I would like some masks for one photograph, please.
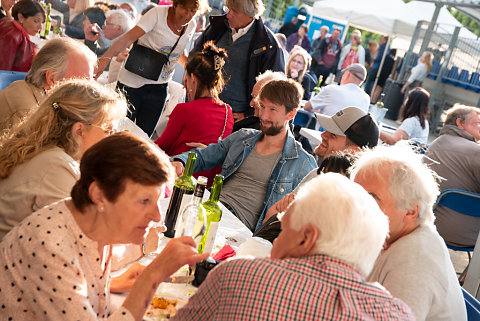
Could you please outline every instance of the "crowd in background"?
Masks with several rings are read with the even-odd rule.
[[[383,133],[369,111],[396,69],[396,49],[387,49],[389,40],[386,36],[363,47],[362,33],[355,29],[342,44],[342,29],[321,26],[318,39],[308,39],[309,28],[294,18],[274,34],[261,19],[265,9],[262,0],[227,0],[224,15],[206,17],[209,7],[204,0],[174,0],[171,5],[150,4],[139,14],[131,3],[115,4],[88,0],[0,1],[0,70],[26,72],[26,76],[0,91],[0,264],[0,294],[9,293],[0,310],[1,317],[55,320],[79,318],[119,320],[141,320],[158,284],[184,265],[199,262],[209,255],[196,253],[190,237],[174,238],[148,267],[133,265],[120,277],[110,277],[113,244],[124,243],[141,244],[149,223],[161,221],[157,203],[175,174],[182,175],[189,151],[196,151],[195,176],[206,175],[210,186],[215,175],[221,173],[225,180],[219,201],[255,235],[274,242],[270,259],[229,261],[214,269],[199,290],[173,319],[352,319],[366,317],[385,320],[466,320],[465,304],[444,241],[467,246],[473,245],[480,225],[467,222],[478,230],[466,238],[447,228],[451,213],[439,212],[441,235],[437,231],[433,206],[440,191],[435,176],[459,175],[480,178],[478,167],[480,120],[478,107],[457,106],[449,110],[442,134],[426,153],[438,163],[436,175],[426,165],[423,157],[398,141],[412,141],[428,145],[430,93],[420,86],[432,67],[432,53],[424,51],[401,91],[406,96],[399,114],[400,125],[393,134]],[[302,106],[322,130],[322,141],[315,147],[295,136],[293,122]],[[49,5],[64,16],[57,28],[65,30],[63,36],[43,41],[40,50],[32,40],[43,29]],[[111,309],[109,293],[131,291],[120,309]],[[141,138],[122,131],[131,128],[139,131]],[[173,80],[180,71],[182,85]]]

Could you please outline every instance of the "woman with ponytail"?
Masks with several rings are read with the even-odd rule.
[[[211,42],[206,42],[203,51],[194,53],[189,56],[186,64],[184,81],[189,102],[177,105],[169,116],[169,120],[165,132],[154,142],[170,156],[181,154],[196,146],[193,142],[206,145],[217,142],[226,137],[232,132],[234,122],[231,107],[220,100],[218,95],[222,92],[225,82],[223,68],[227,54],[225,50],[217,47]],[[221,172],[217,168],[203,173],[196,173],[195,176],[202,175],[208,177],[210,186],[215,174]]]
[[[114,132],[120,119],[126,115],[127,107],[125,100],[119,94],[102,86],[95,82],[84,80],[71,80],[52,89],[45,101],[21,123],[6,133],[0,140],[0,210],[0,239],[24,218],[33,212],[51,203],[69,196],[71,190],[79,176],[78,160],[89,147],[108,135]]]

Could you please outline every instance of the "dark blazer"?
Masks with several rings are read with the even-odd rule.
[[[267,70],[278,71],[285,72],[285,62],[282,50],[278,44],[272,31],[265,26],[261,19],[256,19],[252,27],[255,28],[255,33],[252,39],[248,53],[249,58],[248,67],[248,78],[247,97],[251,97],[251,93],[256,81],[255,78]],[[195,43],[194,47],[191,52],[201,51],[205,42],[212,40],[217,43],[229,27],[226,15],[221,16],[210,16],[210,24],[202,34],[198,38]]]

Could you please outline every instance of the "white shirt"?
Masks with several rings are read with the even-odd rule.
[[[416,314],[417,320],[436,321],[466,321],[466,310],[461,290],[447,249],[444,242],[433,225],[420,226],[408,234],[398,239],[387,249],[382,251],[376,261],[371,273],[367,278],[367,282],[378,282],[382,285],[394,296],[405,302]]]
[[[241,37],[247,33],[252,26],[255,20],[254,18],[247,26],[243,28],[239,28],[237,32],[234,28],[231,28],[232,32],[232,38],[233,42],[234,42]]]
[[[414,140],[428,145],[429,124],[427,119],[425,122],[425,128],[422,128],[418,115],[414,117],[411,117],[404,120],[398,129],[405,131],[408,135],[408,139]]]
[[[370,98],[358,85],[351,83],[347,84],[341,85],[332,84],[327,86],[318,94],[311,99],[310,102],[312,106],[312,111],[330,116],[331,116],[344,108],[352,106],[358,107],[368,113]]]
[[[173,33],[167,24],[168,9],[171,6],[159,6],[150,10],[141,18],[137,24],[146,33],[138,39],[138,44],[152,49],[162,53],[168,55],[179,36]],[[169,63],[165,65],[160,75],[158,80],[150,80],[137,75],[128,71],[124,68],[121,69],[119,75],[119,81],[126,86],[134,88],[138,88],[146,84],[160,84],[167,83],[172,77],[176,63],[185,50],[187,44],[194,33],[197,24],[193,18],[188,25],[184,33],[180,39],[174,51],[170,54]]]
[[[427,69],[427,65],[423,64],[424,63],[419,62],[416,66],[412,68],[410,76],[407,81],[408,82],[411,84],[412,83],[417,80],[421,82],[426,78],[428,72]]]

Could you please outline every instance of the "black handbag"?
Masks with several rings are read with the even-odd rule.
[[[155,50],[138,44],[138,40],[135,41],[125,64],[125,69],[144,78],[157,81],[164,66],[164,65],[168,63],[170,55],[175,49],[181,37],[184,33],[186,28],[184,25],[177,40],[168,55],[163,54]]]

